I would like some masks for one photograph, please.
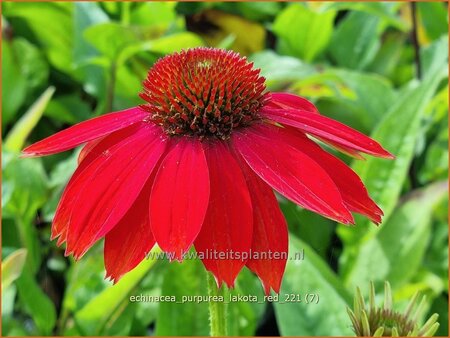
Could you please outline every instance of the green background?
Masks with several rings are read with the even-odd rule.
[[[437,335],[448,335],[448,195],[447,190],[448,168],[448,37],[447,8],[444,3],[418,3],[416,16],[419,56],[416,60],[412,33],[411,4],[405,3],[157,3],[14,3],[2,2],[2,175],[2,335],[205,335],[209,334],[207,304],[130,302],[129,295],[204,295],[206,288],[204,267],[197,261],[178,263],[145,261],[116,285],[104,280],[101,242],[76,263],[50,240],[50,225],[61,192],[75,167],[77,150],[44,158],[18,159],[19,152],[24,146],[80,121],[111,111],[124,109],[142,103],[138,96],[146,72],[160,56],[185,48],[204,45],[232,49],[250,58],[266,77],[269,90],[292,92],[312,100],[323,114],[341,121],[373,137],[398,158],[394,161],[371,158],[353,162],[347,157],[342,157],[358,172],[372,196],[385,212],[384,223],[378,227],[359,217],[356,227],[346,227],[306,211],[283,199],[279,201],[289,223],[291,252],[305,249],[305,261],[288,261],[280,295],[314,293],[320,296],[318,304],[292,303],[232,303],[229,307],[230,335],[352,335],[350,321],[346,313],[357,285],[367,294],[369,281],[374,281],[380,297],[385,279],[392,284],[395,306],[401,310],[417,289],[427,296],[425,313],[439,312],[441,325]],[[245,269],[240,275],[234,293],[262,297],[262,289],[256,277]]]

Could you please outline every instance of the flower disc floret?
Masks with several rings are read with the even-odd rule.
[[[265,79],[260,74],[260,69],[253,69],[253,63],[248,62],[246,58],[234,52],[219,49],[205,48],[196,48],[169,55],[157,61],[150,70],[144,83],[144,89],[140,96],[149,103],[142,106],[150,115],[149,119],[162,127],[167,135],[196,135],[201,138],[208,137],[213,137],[221,139],[228,139],[234,129],[249,125],[254,121],[260,119],[258,113],[268,97],[265,91]]]

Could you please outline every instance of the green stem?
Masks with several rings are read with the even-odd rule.
[[[221,336],[227,336],[227,305],[225,302],[225,287],[218,289],[216,282],[212,274],[208,272],[207,274],[208,294],[210,298],[209,304],[210,320],[210,335],[214,337]],[[221,297],[224,301],[217,301]],[[214,296],[217,299],[213,299]]]

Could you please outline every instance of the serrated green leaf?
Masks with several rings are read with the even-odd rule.
[[[407,177],[407,172],[411,161],[414,155],[415,145],[419,136],[421,122],[426,105],[431,99],[444,75],[442,68],[446,61],[446,56],[439,51],[435,56],[434,71],[427,76],[422,83],[404,92],[387,113],[370,136],[381,143],[385,148],[397,157],[393,160],[388,160],[370,157],[365,161],[356,161],[353,167],[365,184],[371,196],[381,207],[384,213],[384,221],[389,218],[396,204],[403,185]],[[378,229],[365,218],[356,216],[356,227],[338,227],[338,234],[346,245],[341,261],[341,266],[350,267],[352,259],[357,255],[357,246],[374,235]]]
[[[448,123],[448,119],[443,119],[440,130],[436,138],[430,143],[428,148],[426,152],[426,156],[424,165],[418,174],[420,182],[429,182],[435,180],[441,179],[448,178],[449,160],[449,153],[448,146],[449,140]]]
[[[392,215],[377,234],[360,246],[358,255],[354,263],[348,271],[346,277],[346,285],[352,289],[357,286],[365,288],[368,280],[381,284],[387,279],[394,289],[406,283],[416,272],[421,265],[430,237],[431,230],[430,223],[433,208],[446,195],[447,181],[432,184],[426,188],[411,192],[396,209]]]

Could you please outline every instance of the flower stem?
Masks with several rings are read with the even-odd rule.
[[[225,302],[225,286],[219,289],[214,278],[211,273],[208,272],[207,274],[208,294],[210,298],[209,304],[210,322],[210,336],[216,337],[219,336],[227,336],[227,305]],[[224,300],[218,300],[218,298],[222,298]]]

